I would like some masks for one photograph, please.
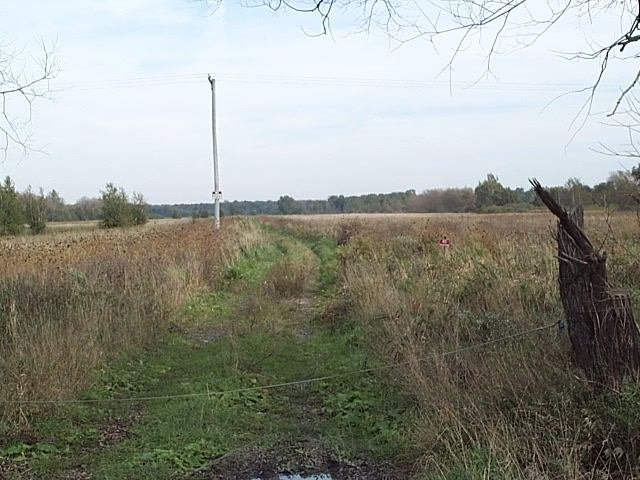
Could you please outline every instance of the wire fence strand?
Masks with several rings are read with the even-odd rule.
[[[56,404],[62,405],[69,404],[119,403],[202,398],[206,398],[264,390],[268,390],[303,385],[361,374],[387,370],[414,363],[414,361],[404,361],[378,366],[346,371],[328,375],[308,378],[299,380],[225,390],[220,390],[168,395],[92,399],[56,399],[44,400],[0,399],[0,405],[21,404],[19,405]],[[420,358],[416,361],[421,362],[440,357],[446,357],[484,348],[491,345],[523,337],[558,326],[562,326],[562,319],[549,324],[475,344],[448,351],[435,353]]]

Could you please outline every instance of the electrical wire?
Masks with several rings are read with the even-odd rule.
[[[245,74],[217,72],[213,73],[162,74],[144,76],[69,82],[65,83],[51,82],[53,89],[82,91],[125,88],[143,88],[159,86],[188,85],[202,83],[210,74],[218,80],[231,83],[273,85],[379,88],[423,89],[444,88],[452,87],[463,89],[523,92],[530,91],[547,92],[545,91],[578,92],[585,86],[566,83],[542,83],[520,82],[489,83],[465,82],[372,77],[347,77],[296,75]],[[601,89],[610,90],[616,87],[602,84]]]

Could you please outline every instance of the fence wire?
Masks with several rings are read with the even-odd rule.
[[[138,402],[200,398],[209,398],[227,395],[305,385],[354,375],[387,370],[414,363],[414,361],[404,361],[378,366],[346,371],[328,375],[314,377],[293,381],[225,390],[207,390],[202,392],[168,395],[130,397],[118,398],[88,399],[54,399],[46,400],[0,399],[0,405],[18,404],[23,405],[32,404],[85,404]],[[439,357],[446,357],[484,348],[491,345],[527,336],[557,326],[561,328],[563,324],[562,319],[549,324],[475,344],[444,352],[434,353],[417,360],[421,363]]]

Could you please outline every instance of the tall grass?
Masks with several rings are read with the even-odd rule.
[[[104,232],[90,232],[56,235],[33,241],[17,240],[4,242],[4,270],[0,274],[0,398],[12,400],[41,400],[69,397],[89,385],[96,367],[110,357],[146,345],[165,331],[175,317],[176,311],[190,295],[204,287],[215,285],[228,265],[243,251],[262,241],[261,230],[249,222],[229,222],[221,233],[214,233],[207,221],[191,224],[169,224],[161,227]],[[3,418],[10,423],[27,422],[36,409],[23,407],[7,407],[2,410]]]
[[[456,355],[430,356],[542,326],[563,317],[557,286],[555,247],[550,228],[554,224],[550,216],[541,214],[500,215],[374,216],[370,217],[279,219],[271,220],[303,236],[332,235],[339,245],[341,298],[342,310],[368,329],[371,347],[386,360],[400,362],[396,375],[403,388],[414,394],[422,416],[410,435],[422,447],[421,470],[426,478],[469,479],[631,478],[640,474],[640,395],[637,383],[631,382],[620,392],[597,392],[572,365],[566,333],[555,327],[529,336]],[[637,249],[638,224],[631,215],[611,217],[607,223],[602,215],[592,214],[586,221],[593,240],[606,242],[614,282],[638,291],[640,264]],[[453,247],[447,255],[436,244],[442,234],[453,238]]]

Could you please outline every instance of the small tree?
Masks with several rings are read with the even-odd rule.
[[[118,189],[113,183],[107,183],[104,191],[101,191],[102,199],[102,208],[100,217],[101,221],[101,226],[105,228],[124,227],[133,225],[134,222],[132,212],[127,194],[122,188]]]
[[[636,185],[640,186],[640,162],[639,164],[633,167],[632,168],[631,172],[631,176]]]
[[[46,196],[47,218],[48,221],[67,221],[71,219],[70,213],[68,208],[63,199],[56,190],[51,190]]]
[[[134,225],[143,225],[148,222],[147,205],[145,200],[142,194],[134,192],[132,197],[132,201],[130,205],[131,213],[132,220]]]
[[[345,213],[345,197],[342,195],[336,196],[338,195],[333,195],[328,198],[328,203],[330,207],[334,212],[339,213]]]
[[[279,198],[277,202],[278,206],[279,212],[286,215],[298,213],[296,207],[297,207],[295,199],[288,195],[284,195]]]
[[[69,212],[73,219],[78,220],[95,220],[101,218],[102,206],[102,200],[98,198],[81,197],[75,204],[69,206]]]
[[[30,185],[23,194],[24,214],[25,222],[29,225],[31,234],[39,234],[45,231],[47,219],[47,200],[41,188],[39,195],[32,192]]]
[[[479,183],[474,192],[475,194],[476,207],[480,209],[491,206],[502,206],[508,204],[510,200],[509,193],[505,187],[501,184],[496,176],[490,173],[485,180]]]
[[[0,235],[12,235],[19,234],[23,229],[24,221],[21,203],[13,182],[8,175],[0,186]]]

